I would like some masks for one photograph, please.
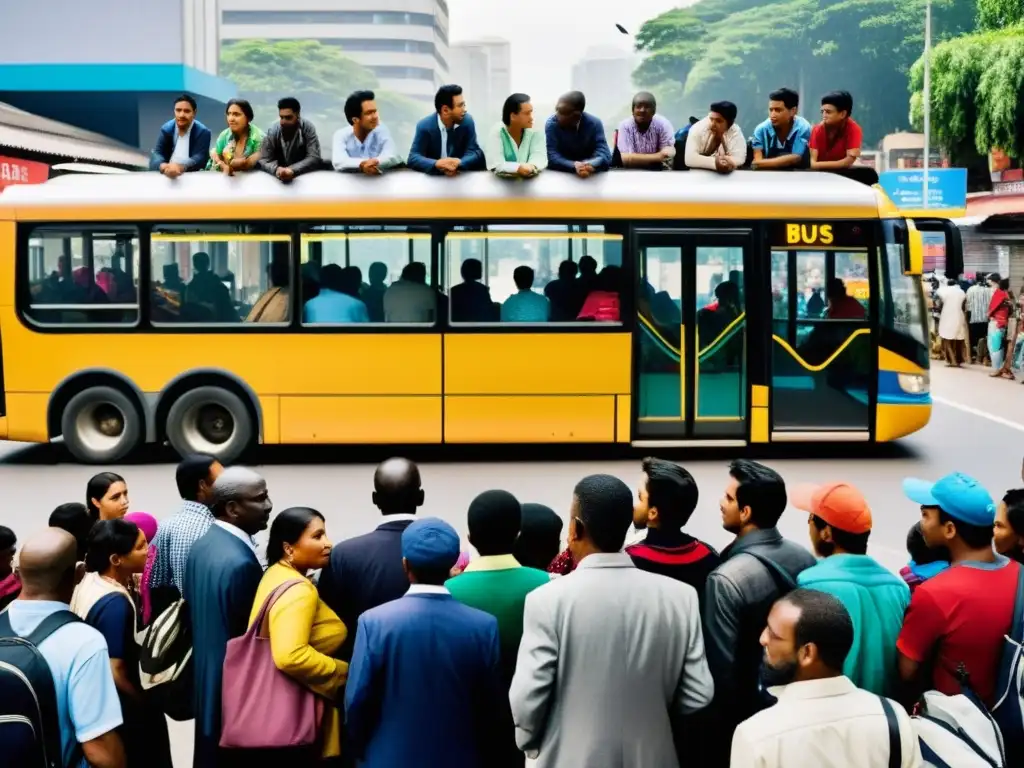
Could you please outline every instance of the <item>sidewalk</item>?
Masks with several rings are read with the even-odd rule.
[[[943,402],[979,410],[996,417],[1024,424],[1024,388],[1020,375],[1015,382],[1001,378],[990,378],[991,368],[975,365],[965,366],[961,368],[949,368],[941,361],[932,360],[931,365],[931,393],[938,404]]]

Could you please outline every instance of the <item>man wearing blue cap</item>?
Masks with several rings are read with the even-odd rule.
[[[411,585],[403,597],[367,611],[359,618],[345,698],[347,743],[345,747],[363,768],[394,768],[405,765],[420,768],[483,768],[495,764],[489,760],[488,747],[496,743],[509,716],[507,698],[500,677],[500,652],[497,620],[491,615],[455,601],[444,585],[460,554],[459,535],[450,525],[436,518],[424,518],[407,526],[401,537],[403,564]]]
[[[993,702],[1004,637],[1011,629],[1020,565],[994,552],[992,544],[996,506],[991,496],[976,479],[961,473],[950,474],[933,483],[916,479],[906,479],[903,484],[905,496],[921,506],[921,530],[928,547],[946,546],[951,556],[951,567],[916,587],[897,642],[900,678],[908,685],[907,700],[912,701],[927,687],[952,696],[962,691],[956,672],[962,664],[971,687],[990,707]],[[925,678],[923,666],[932,660],[931,680]]]

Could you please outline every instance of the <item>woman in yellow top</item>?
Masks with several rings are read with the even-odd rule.
[[[322,758],[332,758],[340,755],[340,712],[335,703],[347,680],[348,664],[332,657],[346,639],[347,629],[336,613],[320,600],[316,587],[309,580],[286,589],[269,611],[269,632],[272,654],[276,667],[326,700],[321,726]],[[332,545],[327,537],[324,518],[317,510],[301,507],[286,509],[276,517],[271,527],[267,553],[269,566],[260,583],[250,617],[250,627],[256,619],[267,597],[280,585],[297,578],[306,578],[307,572],[327,566]]]

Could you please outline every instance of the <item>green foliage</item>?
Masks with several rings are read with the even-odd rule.
[[[386,122],[402,153],[410,145],[415,122],[430,109],[409,98],[392,92],[378,90],[379,83],[373,72],[347,57],[340,48],[313,40],[243,40],[222,45],[219,74],[234,81],[241,97],[248,99],[254,108],[256,124],[265,128],[277,119],[277,100],[285,96],[293,96],[301,102],[303,117],[315,123],[325,152],[329,149],[333,132],[347,124],[344,115],[344,101],[353,90],[374,89],[382,121]]]
[[[1024,23],[1003,29],[970,34],[933,47],[931,61],[931,122],[933,139],[958,161],[966,161],[975,153],[986,155],[994,148],[1002,148],[1013,157],[1024,158]],[[919,128],[923,122],[923,102],[924,58],[920,57],[911,70],[911,120]]]
[[[978,0],[978,27],[983,30],[999,30],[1019,23],[1024,21],[1024,4],[1019,0]]]
[[[738,104],[741,124],[748,133],[766,116],[767,94],[778,87],[787,86],[803,93],[802,113],[814,120],[820,94],[842,88],[854,94],[856,115],[870,144],[907,125],[907,96],[903,89],[910,66],[922,50],[925,0],[774,0],[765,5],[748,0],[703,0],[689,7],[670,11],[647,22],[637,35],[637,48],[648,56],[634,74],[635,82],[659,94],[663,112],[676,121],[688,114],[702,115],[711,101],[726,99]],[[972,30],[976,11],[973,0],[933,0],[933,38],[941,40]],[[669,83],[683,84],[670,101],[662,95]]]

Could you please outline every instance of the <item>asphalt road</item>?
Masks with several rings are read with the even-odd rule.
[[[812,446],[813,458],[774,457],[765,460],[792,483],[843,480],[859,486],[872,505],[875,522],[869,552],[885,565],[896,570],[907,561],[904,544],[907,529],[918,519],[918,509],[901,495],[900,481],[908,475],[934,479],[952,470],[973,474],[998,498],[1008,488],[1020,486],[1024,439],[1024,389],[1019,384],[989,378],[981,369],[950,370],[940,366],[932,371],[932,387],[936,403],[931,423],[924,431],[880,451],[823,455]],[[537,459],[502,462],[493,461],[475,456],[424,454],[421,468],[426,498],[421,514],[442,517],[465,533],[465,511],[474,495],[492,488],[508,489],[524,501],[543,502],[565,516],[574,484],[586,474],[602,472],[618,475],[633,486],[639,480],[639,462],[588,453],[583,460]],[[312,506],[324,513],[332,539],[339,540],[370,530],[379,518],[371,502],[373,462],[383,454],[267,449],[257,454],[276,510],[295,505]],[[91,469],[71,464],[58,449],[0,442],[0,482],[6,493],[0,520],[24,539],[44,524],[51,509],[63,502],[82,500]],[[725,546],[731,537],[721,529],[718,502],[727,480],[728,454],[672,455],[693,473],[701,490],[700,504],[687,530],[717,547]],[[113,467],[127,478],[132,509],[164,517],[175,512],[179,504],[173,478],[173,459],[158,452],[151,463]],[[183,768],[191,763],[191,724],[171,723],[176,765]],[[790,508],[780,524],[784,534],[798,541],[808,540],[806,514]]]

